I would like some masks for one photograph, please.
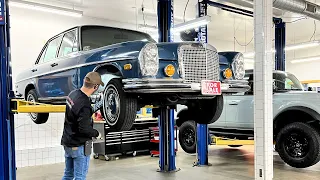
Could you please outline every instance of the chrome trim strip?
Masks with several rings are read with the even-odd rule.
[[[73,69],[87,66],[97,64],[101,64],[111,62],[120,61],[129,60],[133,60],[136,58],[131,58],[127,57],[125,58],[108,59],[101,61],[94,62],[88,63],[86,63],[80,64],[66,68],[60,69],[53,71],[48,72],[50,73],[44,73],[26,78],[15,82],[17,83],[34,78],[35,78],[49,74],[51,74]]]

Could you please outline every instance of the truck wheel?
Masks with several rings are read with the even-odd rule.
[[[46,123],[49,117],[49,113],[28,113],[33,122],[37,124],[41,124]],[[37,93],[35,89],[31,89],[27,94],[26,97],[26,101],[34,102],[38,102],[38,97]]]
[[[223,110],[223,97],[222,95],[220,96],[216,96],[216,98],[208,100],[203,100],[199,101],[199,106],[197,107],[193,107],[191,110],[192,114],[197,117],[195,120],[198,124],[211,124],[217,121],[221,115],[221,114]]]
[[[299,122],[296,122],[285,126],[279,133],[276,140],[276,148],[278,152],[280,157],[284,160],[284,162],[293,167],[300,168],[304,168],[312,166],[317,163],[320,159],[320,136],[318,131],[314,128],[308,124]]]
[[[123,90],[123,87],[120,79],[111,79],[105,88],[103,98],[104,98],[103,102],[102,113],[106,122],[111,128],[116,130],[119,131],[126,131],[131,129],[135,120],[137,111],[137,99],[133,97],[128,96]]]
[[[185,121],[179,128],[179,142],[182,149],[187,153],[196,153],[196,124],[194,121],[188,120],[190,121]]]

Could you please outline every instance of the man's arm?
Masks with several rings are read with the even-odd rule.
[[[84,106],[80,109],[79,114],[78,122],[79,126],[79,133],[86,137],[97,137],[99,136],[99,132],[92,127],[91,124],[91,119],[92,113],[91,115],[90,107],[86,106]]]

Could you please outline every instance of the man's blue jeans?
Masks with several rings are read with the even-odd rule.
[[[65,171],[62,180],[85,180],[88,172],[89,164],[90,160],[90,156],[85,156],[84,153],[84,146],[79,146],[81,147],[74,148],[68,147],[64,147],[65,153]]]

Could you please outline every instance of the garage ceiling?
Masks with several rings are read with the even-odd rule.
[[[107,19],[134,24],[144,24],[143,16],[138,13],[143,3],[146,10],[156,12],[157,0],[28,0],[30,1],[69,8],[72,8],[83,11],[85,16]],[[248,44],[253,37],[253,32],[254,28],[253,23],[253,18],[233,14],[210,6],[207,13],[212,17],[212,21],[209,25],[209,34],[210,38],[228,41],[234,41],[234,36],[242,44]],[[289,44],[307,41],[318,36],[318,32],[314,30],[316,29],[314,24],[319,25],[318,21],[314,22],[312,19],[301,20],[294,23],[287,23],[287,43]],[[175,0],[175,16],[182,18],[184,9],[188,0]],[[282,11],[276,11],[276,14],[282,16],[284,20],[290,22],[302,17],[302,15],[294,14]],[[190,0],[186,14],[186,18],[195,18],[195,8],[197,0]],[[145,20],[146,24],[153,25],[157,24],[156,16],[145,15]],[[237,6],[231,2],[243,2],[243,5],[249,5],[245,0],[219,0],[215,2],[218,2]],[[309,0],[311,1],[320,4],[320,0]],[[253,41],[251,41],[250,46],[253,46]],[[316,35],[311,38],[314,33]]]

